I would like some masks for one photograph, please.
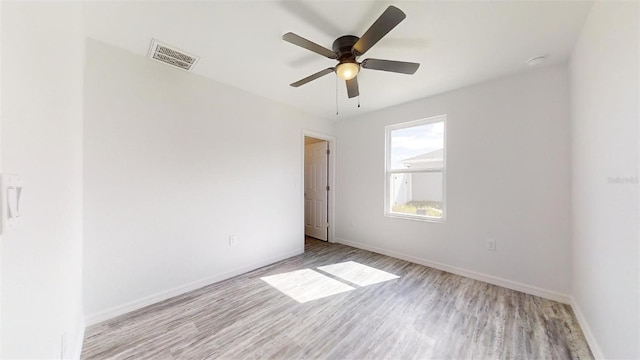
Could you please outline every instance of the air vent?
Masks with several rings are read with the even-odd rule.
[[[153,60],[167,64],[190,72],[198,60],[198,58],[192,55],[168,45],[160,42],[153,38],[152,40],[148,56]]]

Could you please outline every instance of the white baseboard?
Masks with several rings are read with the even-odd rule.
[[[592,353],[595,359],[605,359],[599,346],[592,332],[588,323],[575,299],[576,298],[571,297],[571,302],[570,304],[581,328]]]
[[[78,360],[80,359],[82,350],[85,331],[86,327],[84,318],[80,321],[79,327],[79,331],[74,343],[73,352],[71,355],[70,359]]]
[[[336,238],[336,242],[346,245],[381,254],[404,260],[429,267],[477,280],[510,289],[533,295],[566,304],[570,304],[571,300],[570,296],[562,293],[533,286],[469,270],[423,259],[389,250],[368,245],[357,242],[348,241],[340,238]]]
[[[296,250],[247,266],[223,273],[214,275],[204,279],[196,281],[171,289],[164,291],[136,300],[104,310],[86,317],[87,327],[127,313],[153,304],[197,289],[221,281],[231,278],[270,264],[304,253],[304,248]]]

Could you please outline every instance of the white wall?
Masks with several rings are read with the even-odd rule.
[[[90,40],[87,44],[84,135],[85,307],[91,323],[301,252],[304,246],[302,185],[303,147],[302,128],[333,135],[333,122],[312,118],[292,109],[234,88],[154,62],[145,58]],[[228,247],[228,238],[232,233],[238,236],[238,246]]]
[[[442,173],[415,173],[410,176],[412,187],[413,198],[410,200],[419,201],[443,201],[443,177]]]
[[[82,97],[84,46],[81,5],[77,3],[36,3],[2,2],[2,108],[1,137],[2,172],[20,174],[24,187],[21,206],[23,222],[20,228],[4,233],[1,240],[2,304],[2,358],[45,358],[78,357],[84,331],[82,301]]]
[[[339,145],[337,160],[337,238],[348,244],[390,254],[500,284],[567,301],[570,285],[570,136],[568,80],[566,66],[555,66],[497,80],[383,110],[356,119],[338,122],[336,128]],[[433,223],[384,217],[384,142],[386,125],[425,118],[442,114],[447,114],[446,223]],[[486,251],[488,237],[497,240],[497,252]]]
[[[411,197],[410,186],[411,177],[410,174],[396,174],[390,178],[391,205],[399,205],[404,204],[409,201]]]
[[[410,201],[436,201],[441,202],[443,199],[443,182],[441,173],[409,173],[407,174],[395,174],[390,180],[391,204],[404,204]]]
[[[1,165],[1,155],[2,151],[1,144],[1,129],[2,109],[2,48],[1,43],[2,45],[1,33],[2,35],[2,5],[0,2],[0,163]],[[2,355],[2,325],[3,321],[2,310],[2,255],[2,237],[0,233],[0,358]],[[0,172],[2,167],[0,165]]]
[[[639,193],[638,189],[639,163],[639,69],[640,64],[639,9],[638,2],[595,2],[573,52],[570,65],[572,102],[573,272],[573,294],[577,311],[595,354],[610,359],[640,358],[639,233]]]

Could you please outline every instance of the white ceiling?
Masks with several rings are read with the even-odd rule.
[[[192,72],[331,120],[349,117],[451,90],[501,76],[527,70],[526,59],[542,54],[548,55],[547,65],[566,61],[591,6],[590,2],[562,1],[531,1],[462,2],[400,1],[389,2],[369,1],[261,1],[90,2],[85,4],[86,28],[89,37],[146,57],[152,37],[202,58]],[[290,31],[329,48],[337,37],[347,34],[361,36],[388,5],[394,5],[406,12],[407,18],[361,58],[378,58],[422,63],[419,69],[413,76],[364,69],[359,76],[361,108],[357,109],[357,99],[348,99],[344,82],[338,84],[339,117],[336,117],[336,79],[333,73],[298,88],[292,88],[288,84],[330,66],[334,66],[336,62],[281,40],[283,34]]]

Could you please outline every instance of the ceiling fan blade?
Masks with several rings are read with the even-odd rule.
[[[354,78],[350,80],[346,80],[346,84],[347,88],[348,98],[351,98],[359,96],[359,90],[358,86],[357,77],[354,77]]]
[[[334,68],[327,68],[302,79],[296,82],[290,84],[290,86],[294,87],[298,87],[307,83],[323,76],[332,72],[334,72]]]
[[[398,73],[409,74],[413,74],[416,72],[420,65],[419,63],[405,62],[388,60],[374,59],[366,59],[361,62],[361,67],[368,69],[386,71]]]
[[[283,34],[282,39],[288,42],[306,49],[321,55],[332,59],[336,59],[337,55],[332,51],[324,47],[302,37],[291,32]]]
[[[390,31],[402,21],[406,18],[406,15],[399,9],[393,6],[389,6],[383,13],[371,26],[358,41],[354,44],[353,49],[357,56],[363,55],[367,51],[381,39]]]

